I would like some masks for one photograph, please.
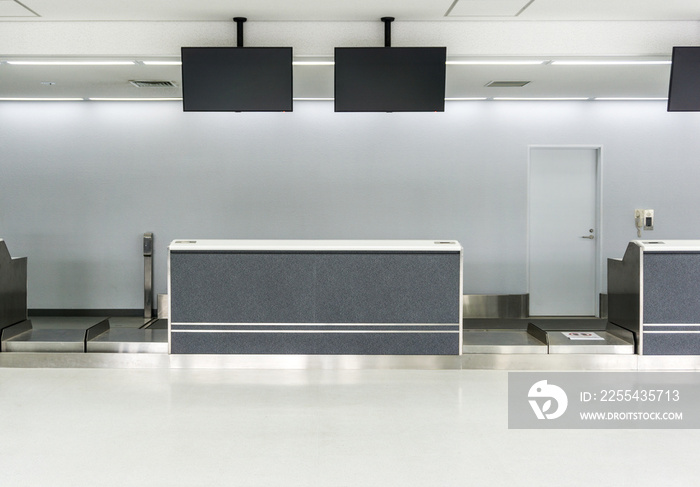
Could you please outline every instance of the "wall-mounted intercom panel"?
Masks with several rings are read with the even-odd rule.
[[[638,237],[641,237],[641,230],[653,230],[654,224],[654,209],[635,209],[635,223],[637,230]]]

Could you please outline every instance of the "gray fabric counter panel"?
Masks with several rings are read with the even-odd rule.
[[[674,333],[643,333],[644,355],[697,355],[700,350],[700,333],[685,333],[678,332]]]
[[[644,294],[643,315],[645,324],[684,323],[700,323],[700,252],[644,252]]]
[[[170,287],[171,353],[314,354],[405,354],[428,355],[461,354],[461,253],[452,251],[227,251],[170,251]]]
[[[458,253],[418,253],[396,252],[339,253],[309,252],[270,253],[236,252],[218,253],[172,252],[171,257],[172,303],[171,320],[177,323],[203,322],[250,323],[458,323],[459,311],[455,297],[459,291],[460,257]]]
[[[319,332],[305,333],[259,333],[251,332],[229,333],[195,333],[173,332],[171,336],[171,353],[202,354],[254,354],[363,355],[460,355],[459,332],[439,333],[375,333],[371,332],[359,333],[323,333]]]

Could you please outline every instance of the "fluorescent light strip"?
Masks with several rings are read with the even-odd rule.
[[[293,61],[292,63],[293,65],[324,66],[330,66],[335,65],[335,61]]]
[[[0,101],[84,101],[84,98],[41,98],[19,97],[4,97],[0,99]]]
[[[555,60],[551,61],[547,60],[447,60],[446,65],[501,65],[505,66],[514,65],[543,65],[547,64],[558,65],[671,65],[671,60]],[[81,61],[77,60],[57,60],[53,61],[45,60],[5,60],[4,63],[15,65],[41,65],[45,66],[94,65],[134,65],[137,61],[123,60],[108,60],[104,61],[90,60]],[[182,65],[181,60],[144,60],[140,63],[146,65]],[[334,65],[335,61],[308,61],[298,60],[293,61],[292,65],[308,65],[329,66]]]
[[[494,97],[493,100],[496,101],[587,101],[591,98],[585,97],[563,97],[559,98],[553,97],[548,97],[538,98],[534,97],[530,98],[520,97],[512,97],[514,98],[506,97]]]
[[[529,61],[525,60],[521,61],[491,60],[449,60],[444,64],[449,65],[542,65],[547,63],[547,61],[541,60],[535,60]]]
[[[135,61],[14,61],[10,60],[6,63],[12,65],[37,66],[106,66],[129,65],[134,65]]]
[[[172,60],[174,61],[140,61],[145,65],[166,66],[177,66],[182,65],[182,61],[176,61]]]
[[[608,61],[602,61],[568,60],[551,61],[551,65],[583,66],[600,65],[670,65],[672,61],[655,61],[631,60],[623,61],[625,60],[615,61],[612,60]]]
[[[593,99],[596,101],[668,101],[668,98],[655,98],[633,97],[597,97]]]
[[[612,97],[608,98],[604,97],[589,98],[583,97],[553,98],[516,98],[496,97],[492,98],[480,97],[469,98],[468,96],[463,98],[445,98],[445,101],[485,101],[489,100],[496,101],[587,101],[591,100],[596,101],[667,101],[667,98],[621,98]],[[86,98],[62,98],[0,97],[0,101],[104,101],[125,101],[129,102],[148,101],[182,101],[182,97],[162,98],[98,98],[94,97]],[[326,98],[294,97],[293,101],[334,101],[334,98]]]
[[[489,98],[483,97],[456,97],[454,98],[445,98],[445,101],[484,101],[488,99]]]
[[[182,98],[172,97],[174,98],[95,98],[91,97],[86,99],[89,101],[182,101]]]
[[[474,98],[466,97],[460,98],[445,98],[445,101],[485,101],[489,99],[486,97],[472,97]],[[294,97],[293,100],[296,101],[334,101],[334,98],[331,97],[327,98],[298,97]]]

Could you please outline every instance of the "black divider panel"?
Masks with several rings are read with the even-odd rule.
[[[700,253],[692,252],[645,252],[643,265],[644,273],[643,283],[644,287],[643,322],[656,324],[673,323],[700,323]]]
[[[171,291],[171,321],[178,323],[459,323],[460,255],[456,252],[174,252],[170,255]]]

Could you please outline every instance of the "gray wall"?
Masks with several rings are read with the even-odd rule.
[[[700,238],[692,210],[700,207],[700,113],[667,113],[663,102],[448,102],[445,113],[336,114],[329,102],[296,102],[293,113],[182,113],[180,103],[164,102],[120,103],[5,103],[0,104],[0,237],[5,239],[13,256],[29,256],[29,308],[138,308],[142,306],[142,276],[141,235],[148,230],[155,233],[156,292],[166,292],[166,245],[175,238],[380,239],[457,239],[464,245],[464,293],[527,293],[527,162],[529,145],[594,145],[603,147],[603,270],[606,257],[621,257],[628,241],[636,238],[633,208],[656,209],[656,229],[645,238]]]

